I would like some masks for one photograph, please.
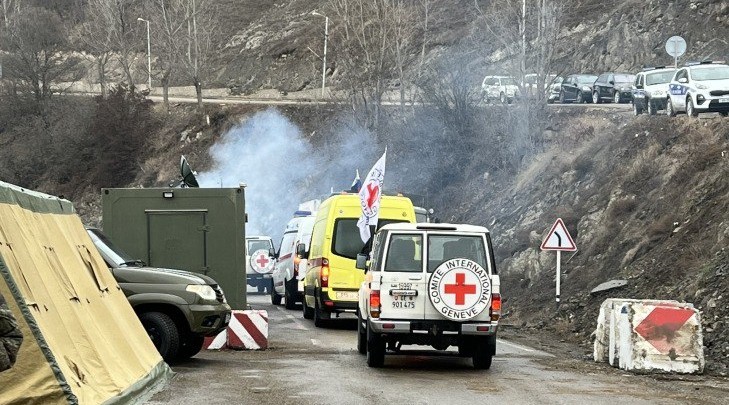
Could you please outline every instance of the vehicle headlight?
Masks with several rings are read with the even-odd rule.
[[[591,91],[591,88],[588,86],[583,86],[582,89],[584,91]]]
[[[699,89],[704,90],[709,88],[705,85],[701,84],[696,84],[696,88]]]
[[[191,292],[196,294],[200,297],[205,300],[216,300],[216,295],[215,291],[211,286],[207,285],[201,285],[198,284],[194,285],[189,285],[186,287],[186,291]]]

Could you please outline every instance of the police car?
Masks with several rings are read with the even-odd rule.
[[[405,354],[400,350],[403,345],[420,345],[429,346],[441,352],[451,347],[457,347],[459,356],[471,358],[475,369],[489,369],[496,349],[496,336],[501,310],[500,282],[495,267],[489,231],[484,227],[468,225],[420,223],[416,224],[396,223],[383,226],[373,238],[371,261],[364,253],[357,256],[357,267],[366,271],[365,279],[359,291],[358,320],[358,352],[367,355],[367,364],[371,367],[383,367],[385,354]]]
[[[704,112],[718,112],[724,116],[729,115],[729,66],[724,63],[706,61],[701,63],[691,64],[683,67],[678,70],[669,85],[669,93],[667,100],[666,112],[668,116],[674,116],[681,111],[692,117]]]
[[[654,68],[647,68],[637,74],[633,86],[633,98],[632,102],[634,115],[638,115],[647,111],[650,115],[655,115],[657,111],[665,109],[668,95],[668,85],[674,76],[676,69],[659,66]]]

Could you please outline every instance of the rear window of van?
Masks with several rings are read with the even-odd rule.
[[[487,256],[482,237],[478,236],[450,235],[429,235],[428,240],[428,272],[432,273],[439,265],[448,260],[456,258],[462,258],[469,259],[476,262],[485,269],[488,269],[487,262]]]

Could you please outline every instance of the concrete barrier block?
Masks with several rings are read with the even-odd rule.
[[[234,310],[229,324],[227,330],[227,347],[232,349],[247,350],[265,350],[268,346],[268,320],[267,311],[263,310]]]
[[[608,299],[601,306],[595,333],[594,354],[595,361],[607,361],[612,365],[626,370],[641,371],[658,371],[682,373],[701,373],[704,367],[703,340],[699,311],[691,304],[674,301],[618,299]]]

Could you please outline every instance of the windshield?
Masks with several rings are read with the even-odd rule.
[[[717,67],[694,69],[692,72],[692,76],[693,80],[701,81],[710,80],[725,80],[729,79],[729,67],[723,66],[717,66]]]
[[[646,74],[646,85],[650,85],[661,84],[669,83],[672,79],[676,71],[665,71],[661,72],[650,73]]]
[[[359,229],[357,225],[358,218],[342,218],[336,220],[334,227],[334,234],[332,240],[332,252],[336,255],[355,260],[358,254],[361,253],[365,245],[360,236]],[[406,222],[408,221],[390,220],[379,219],[377,229],[388,224]],[[375,235],[375,232],[370,233]]]
[[[249,240],[248,243],[248,249],[249,255],[253,253],[258,250],[263,250],[267,251],[270,249],[271,245],[269,241],[267,240]]]
[[[428,237],[428,272],[432,273],[437,267],[445,261],[455,258],[464,258],[472,260],[481,265],[484,269],[488,269],[487,264],[487,258],[482,236],[468,236],[460,235],[456,236],[440,235],[432,235]]]
[[[512,78],[502,78],[501,81],[502,85],[510,85],[515,86],[517,85],[516,81]]]
[[[614,75],[614,82],[617,83],[631,83],[635,80],[635,76],[633,75],[618,74]]]
[[[94,229],[86,229],[92,241],[103,257],[108,265],[119,267],[131,264],[140,265],[144,263],[136,259],[113,244],[109,238],[98,230]]]
[[[581,75],[576,77],[579,84],[592,84],[596,81],[597,77],[596,75]]]

